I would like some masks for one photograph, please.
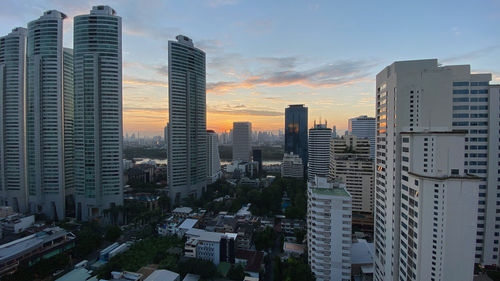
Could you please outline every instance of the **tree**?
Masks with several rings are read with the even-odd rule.
[[[110,226],[112,225],[108,226],[107,225],[104,237],[105,240],[110,242],[114,242],[120,238],[122,232],[119,226]]]
[[[273,229],[274,228],[268,227],[263,231],[254,233],[254,243],[257,250],[265,250],[273,247],[276,236]]]
[[[227,274],[227,278],[231,280],[240,281],[244,279],[245,278],[245,274],[243,266],[240,264],[236,265],[232,265]]]
[[[216,267],[212,262],[198,259],[187,259],[179,264],[179,270],[181,274],[181,275],[185,275],[189,273],[197,274],[201,276],[203,278],[208,278],[215,277],[217,273],[217,271]]]

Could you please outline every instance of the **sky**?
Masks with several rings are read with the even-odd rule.
[[[385,67],[395,61],[417,59],[437,58],[441,64],[470,64],[473,72],[493,72],[493,83],[500,83],[500,0],[452,1],[328,1],[192,0],[181,1],[159,0],[79,0],[0,0],[0,36],[8,34],[14,27],[23,26],[42,15],[43,11],[57,9],[68,16],[64,23],[64,46],[72,48],[73,16],[89,13],[93,5],[109,5],[122,17],[123,31],[123,120],[124,132],[150,136],[161,135],[168,119],[168,40],[175,40],[175,35],[182,34],[193,39],[195,46],[206,52],[207,66],[207,128],[220,132],[230,129],[233,121],[251,121],[254,130],[284,130],[284,109],[290,104],[305,104],[309,109],[309,125],[318,120],[327,121],[329,127],[336,125],[338,130],[347,130],[347,119],[361,115],[375,116],[375,75]]]

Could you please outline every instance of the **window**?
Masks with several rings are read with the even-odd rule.
[[[469,90],[467,89],[463,89],[459,90],[453,90],[453,94],[469,94]]]
[[[453,82],[453,86],[469,86],[469,82],[467,81],[462,81],[458,82]]]
[[[453,102],[469,102],[469,98],[465,97],[461,97],[463,98],[453,98]]]

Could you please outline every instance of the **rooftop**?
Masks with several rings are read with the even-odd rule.
[[[352,243],[351,250],[351,263],[354,264],[373,264],[374,260],[374,245],[373,243],[369,243],[364,239],[359,239],[358,242]]]
[[[152,274],[145,279],[143,280],[146,281],[175,281],[179,278],[179,274],[176,273],[168,270],[155,270]]]
[[[77,281],[86,280],[91,276],[88,270],[84,268],[75,268],[75,269],[69,272],[56,280],[57,281]]]
[[[192,212],[193,211],[192,208],[188,207],[179,207],[175,208],[172,212],[175,213],[184,213],[188,214]]]
[[[186,219],[179,225],[179,228],[190,229],[194,227],[198,221],[197,219],[188,219],[190,218]]]
[[[342,197],[351,197],[350,195],[345,189],[341,188],[312,188],[312,192],[319,195],[337,196]]]

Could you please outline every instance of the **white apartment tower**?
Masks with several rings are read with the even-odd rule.
[[[78,219],[85,220],[93,219],[103,215],[103,210],[123,204],[122,139],[122,62],[121,17],[117,16],[114,10],[108,6],[94,6],[89,14],[74,17],[74,46],[75,124],[74,128],[75,188],[76,215]]]
[[[332,136],[332,130],[328,128],[326,124],[314,124],[314,127],[309,130],[308,151],[308,180],[313,181],[316,176],[327,177],[329,173],[330,151],[330,140]]]
[[[42,212],[50,218],[56,220],[64,218],[65,210],[65,145],[66,147],[65,121],[72,118],[69,112],[65,112],[64,73],[63,42],[63,20],[67,17],[62,12],[51,10],[46,12],[38,19],[28,23],[27,50],[26,108],[26,134],[27,184],[28,198],[31,212],[35,213]]]
[[[352,228],[351,195],[345,189],[345,185],[337,181],[328,181],[326,177],[317,177],[312,181],[308,181],[307,230],[308,261],[315,276],[317,281],[351,281],[351,236]]]
[[[348,119],[348,128],[349,134],[353,135],[359,138],[365,138],[369,139],[370,143],[370,155],[373,159],[375,151],[375,143],[376,123],[376,119],[373,117],[369,117],[364,115],[353,118]]]
[[[370,155],[370,140],[366,138],[358,138],[354,135],[349,135],[331,139],[330,160],[330,170],[329,177],[332,179],[339,179],[346,184],[346,188],[352,197],[352,210],[357,212],[368,213],[373,213],[373,199],[374,177],[374,166],[373,161]]]
[[[500,215],[496,211],[499,200],[498,184],[499,104],[499,86],[489,86],[492,74],[471,74],[469,65],[439,66],[436,59],[396,62],[386,68],[377,75],[376,94],[376,113],[377,131],[376,135],[375,214],[375,280],[407,280],[400,273],[400,239],[402,184],[402,147],[401,132],[420,132],[424,130],[441,131],[461,130],[465,132],[464,173],[479,176],[479,184],[476,237],[474,241],[475,245],[475,262],[486,264],[499,264],[498,244],[500,229]]]
[[[220,157],[218,147],[218,137],[216,132],[212,130],[207,130],[207,183],[210,184],[214,182],[220,178],[222,172],[221,170]]]
[[[10,206],[17,212],[28,212],[28,207],[26,187],[25,120],[25,82],[27,29],[18,27],[6,36],[0,38],[0,152],[0,204]]]
[[[399,280],[428,280],[432,281],[443,280],[473,280],[478,198],[479,177],[465,174],[464,161],[465,131],[436,132],[401,132],[402,145],[401,156],[401,199],[399,275]]]
[[[206,186],[207,166],[207,158],[206,114],[206,61],[205,54],[202,50],[195,48],[192,39],[179,34],[176,41],[169,41],[168,55],[169,59],[168,63],[169,71],[169,102],[168,171],[169,192],[172,203],[179,204],[181,200],[189,196],[199,197]]]
[[[250,122],[233,122],[232,138],[232,142],[233,148],[232,147],[233,155],[233,161],[242,161],[249,162],[251,161],[252,149],[251,145],[252,139],[252,126]]]

